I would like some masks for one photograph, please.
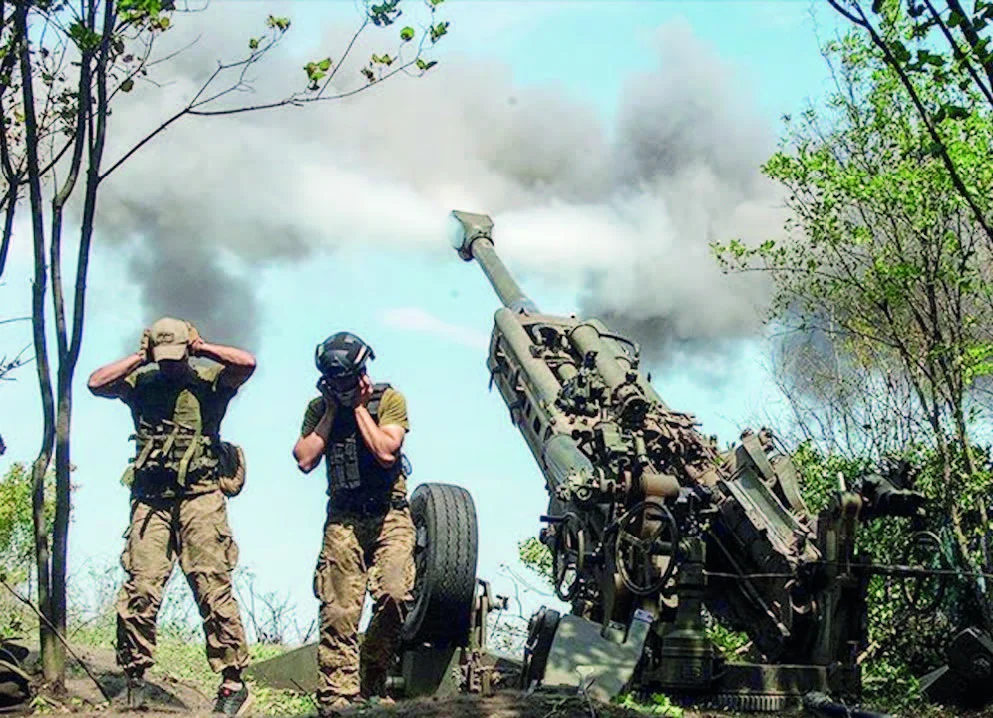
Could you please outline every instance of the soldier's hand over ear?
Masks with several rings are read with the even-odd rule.
[[[198,331],[193,325],[188,323],[189,331],[188,347],[191,355],[196,355],[205,343]]]
[[[356,401],[356,406],[366,406],[372,397],[373,391],[373,384],[368,375],[363,375],[359,381],[359,389]]]
[[[144,329],[140,342],[138,353],[143,363],[148,363],[151,359],[150,353],[151,343],[151,335],[149,329]]]

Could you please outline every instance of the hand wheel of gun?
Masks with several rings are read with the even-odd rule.
[[[675,556],[679,541],[679,530],[674,516],[665,505],[652,501],[643,501],[631,508],[618,520],[615,542],[615,561],[624,584],[635,595],[643,596],[659,592],[671,578],[676,567]]]

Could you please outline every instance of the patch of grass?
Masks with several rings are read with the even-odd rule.
[[[615,698],[613,702],[623,708],[648,715],[661,716],[668,718],[682,718],[684,714],[683,709],[672,704],[671,700],[665,694],[652,694],[646,701],[640,700],[628,693]]]
[[[295,716],[313,714],[317,708],[311,696],[290,691],[275,689],[265,686],[250,684],[255,700],[255,712],[264,715]]]
[[[154,682],[179,682],[192,688],[211,699],[221,678],[211,670],[207,660],[202,632],[167,623],[159,627],[156,644],[155,664],[148,672],[148,678]],[[275,689],[248,681],[255,703],[254,711],[258,714],[289,716],[313,714],[315,707],[312,697],[292,691]],[[116,620],[112,613],[79,625],[70,631],[74,645],[113,650],[115,646]],[[250,660],[254,663],[275,657],[291,649],[286,646],[254,643],[249,645]],[[70,675],[84,676],[82,669],[70,662]],[[41,702],[37,707],[40,713],[52,712],[52,708]]]
[[[207,696],[213,696],[220,678],[209,668],[202,640],[189,640],[188,636],[160,636],[157,648],[156,666],[149,671],[149,678],[169,678],[183,682],[194,687]],[[301,715],[314,712],[314,704],[309,696],[290,691],[275,689],[248,681],[255,700],[255,711],[265,715]],[[250,644],[249,652],[252,663],[269,659],[288,651],[288,647],[260,644]]]

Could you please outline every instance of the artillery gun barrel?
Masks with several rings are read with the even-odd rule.
[[[549,411],[553,407],[561,389],[560,385],[552,372],[545,363],[531,354],[530,349],[533,344],[522,326],[515,318],[513,311],[508,308],[497,309],[494,320],[497,328],[502,335],[509,349],[513,353],[517,363],[523,368],[531,384],[539,395],[538,399],[545,403]]]
[[[462,258],[466,261],[476,260],[482,268],[496,293],[505,307],[516,313],[537,314],[539,310],[534,303],[521,289],[495,251],[492,239],[493,221],[486,215],[477,214],[453,210],[452,244]]]

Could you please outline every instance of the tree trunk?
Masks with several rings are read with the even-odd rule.
[[[32,475],[34,489],[32,499],[37,579],[37,596],[39,608],[44,617],[49,618],[51,614],[50,607],[50,588],[48,528],[44,513],[45,491],[45,474],[50,461],[50,455],[46,454],[37,458],[33,464]],[[54,633],[45,620],[41,620],[39,627],[39,639],[41,652],[43,676],[46,682],[55,681],[59,675],[55,646],[59,643]]]
[[[67,582],[68,534],[70,511],[70,451],[71,383],[60,375],[58,383],[58,408],[56,422],[55,462],[56,480],[56,500],[52,542],[53,546],[51,577],[51,618],[56,630],[67,637]],[[64,645],[60,641],[56,647],[53,662],[60,676],[64,676],[64,669],[66,657]]]
[[[20,40],[19,55],[25,123],[25,143],[32,229],[34,262],[34,277],[32,287],[32,319],[36,369],[43,412],[43,423],[41,445],[32,469],[33,489],[32,502],[38,588],[38,605],[43,617],[39,627],[39,640],[42,657],[43,678],[47,681],[60,684],[64,676],[64,659],[60,664],[58,642],[51,626],[50,559],[47,524],[44,513],[45,501],[45,476],[51,460],[54,438],[54,410],[45,321],[45,303],[47,275],[40,164],[38,158],[38,128],[34,102],[31,60],[28,38],[27,23],[29,3],[20,3],[15,13],[15,22]]]

